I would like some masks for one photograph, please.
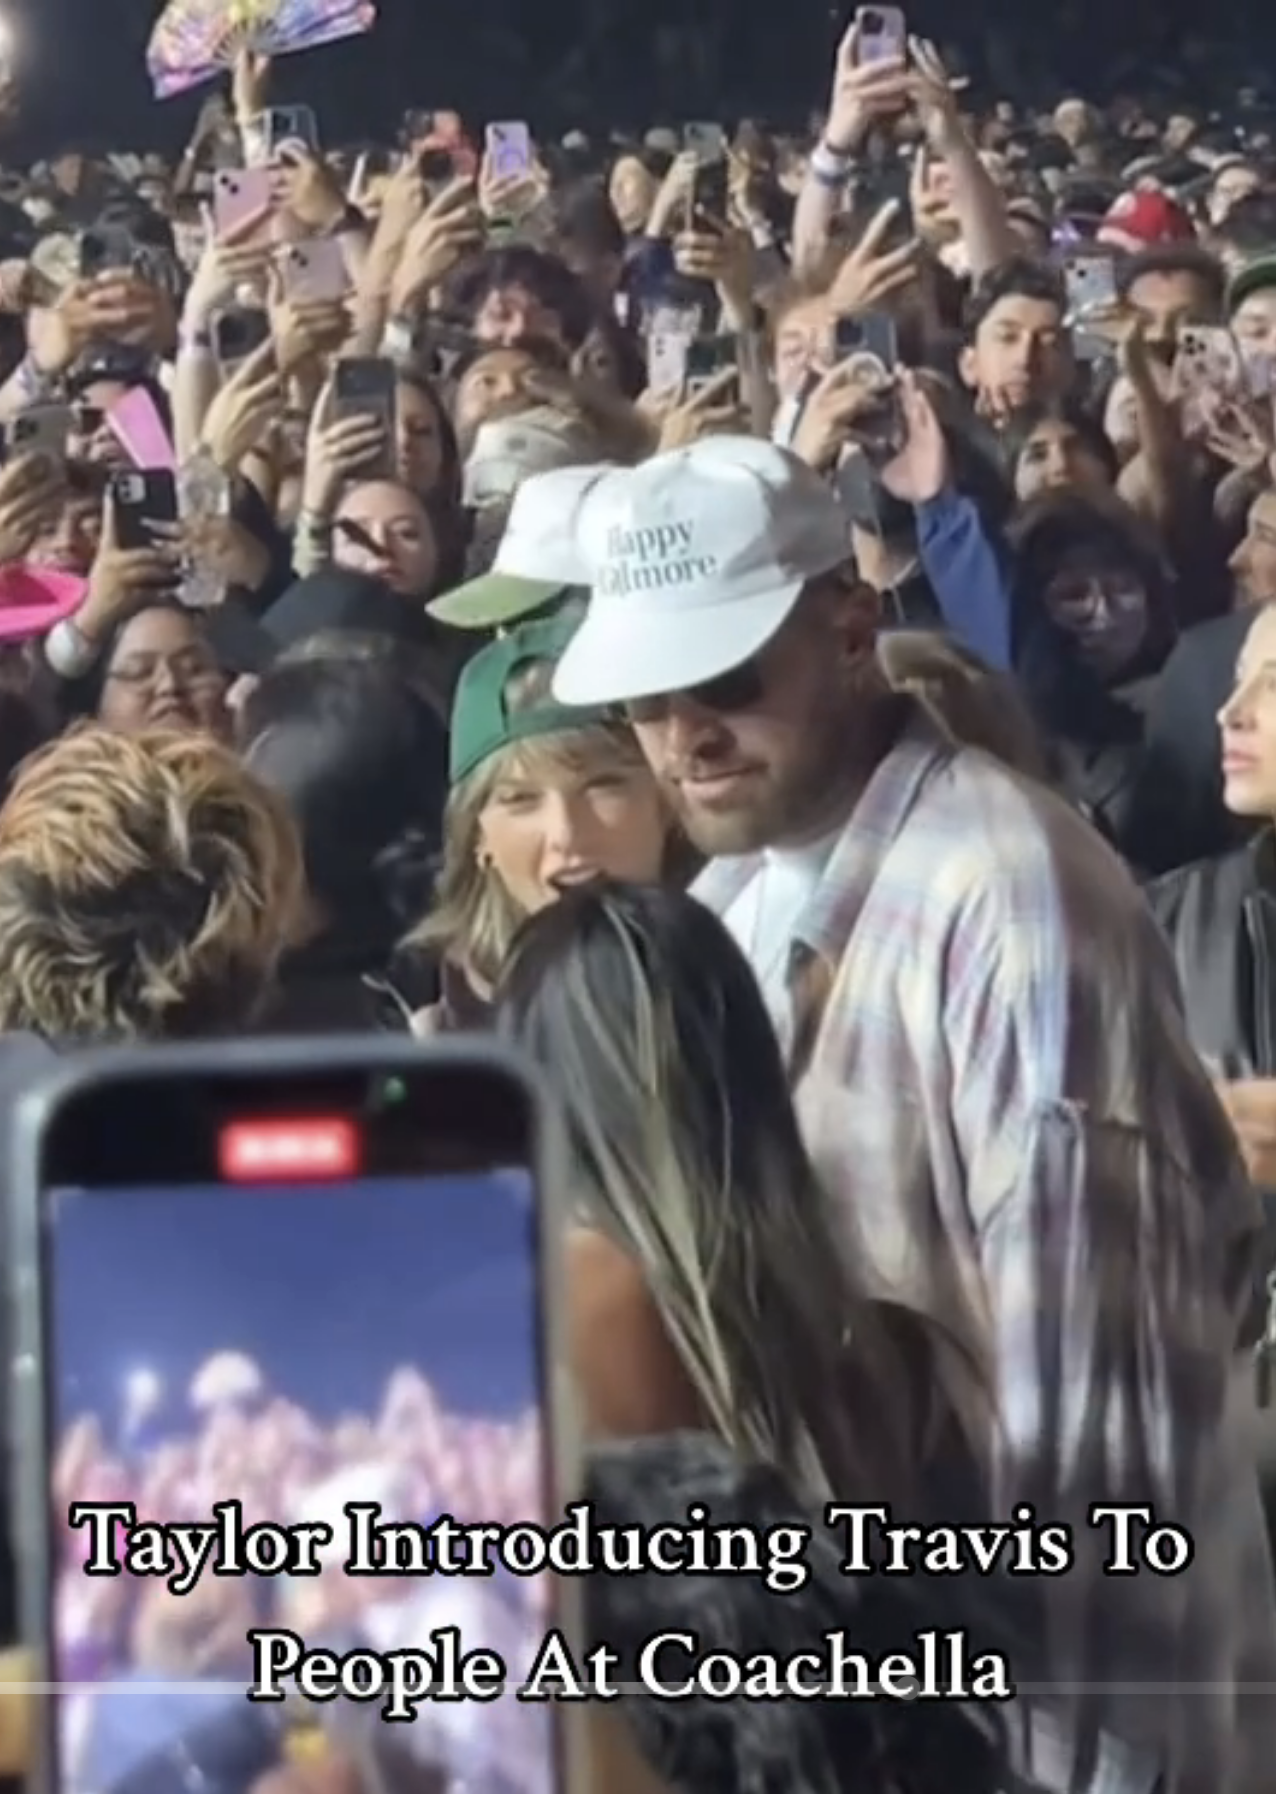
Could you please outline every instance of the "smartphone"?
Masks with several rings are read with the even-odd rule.
[[[729,369],[736,370],[737,356],[737,343],[734,336],[699,337],[687,345],[683,371],[683,381],[689,394],[694,396]],[[723,403],[730,403],[730,395],[726,394]]]
[[[239,1788],[347,1736],[363,1794],[411,1794],[428,1784],[571,1794],[580,1788],[579,1704],[514,1698],[549,1629],[579,1649],[578,1579],[498,1568],[483,1578],[409,1574],[443,1515],[460,1527],[556,1525],[578,1490],[579,1445],[567,1391],[560,1249],[565,1168],[553,1122],[516,1061],[482,1044],[439,1048],[366,1037],[94,1054],[27,1095],[15,1124],[15,1247],[18,1509],[25,1631],[41,1658],[33,1785],[54,1794],[117,1784],[93,1751],[127,1736],[134,1786]],[[420,1699],[403,1724],[382,1724],[390,1691],[346,1700],[370,1649],[430,1653],[447,1626],[461,1628],[460,1649],[496,1651],[511,1679],[474,1724],[474,1702]],[[132,1515],[207,1529],[208,1554],[190,1600],[131,1573]],[[324,1705],[296,1700],[298,1656],[320,1650],[363,1658]],[[183,1644],[179,1681],[162,1680],[142,1612]],[[271,1576],[287,1527],[306,1529],[305,1566]],[[70,1524],[72,1502],[124,1502],[118,1527],[104,1513]],[[115,1580],[84,1576],[104,1551],[122,1566]]]
[[[121,225],[104,224],[85,231],[80,236],[78,244],[78,274],[81,279],[92,279],[104,274],[117,271],[132,272],[137,261],[137,246],[130,232]]]
[[[227,308],[214,314],[211,325],[211,336],[214,354],[220,369],[227,372],[245,361],[271,338],[270,315],[258,308],[236,306]]]
[[[268,161],[275,161],[283,150],[299,151],[316,157],[320,152],[320,140],[316,115],[308,104],[269,109],[263,116],[260,125]]]
[[[836,322],[834,339],[836,359],[840,362],[862,357],[864,371],[874,373],[884,379],[893,378],[898,364],[898,344],[895,320],[889,313],[871,311],[841,318]]]
[[[130,551],[151,548],[164,539],[154,529],[154,525],[175,525],[179,519],[176,476],[169,468],[117,471],[111,475],[108,488],[113,506],[117,541],[120,548]]]
[[[219,170],[214,174],[212,204],[215,234],[220,239],[225,240],[238,232],[253,218],[261,218],[261,233],[269,231],[269,214],[272,208],[272,185],[270,171],[264,168]]]
[[[648,391],[654,393],[675,393],[683,386],[691,342],[685,334],[656,330],[649,333],[646,340],[646,382]]]
[[[59,462],[65,461],[69,437],[76,423],[73,408],[67,404],[52,403],[34,406],[16,415],[6,427],[6,447],[10,455],[40,455]]]
[[[533,156],[530,132],[527,124],[521,120],[488,124],[486,131],[486,152],[492,175],[498,179],[516,179],[526,177],[532,173]]]
[[[332,377],[331,416],[333,422],[355,416],[375,418],[382,426],[382,445],[363,473],[368,478],[393,477],[395,457],[397,386],[397,373],[393,361],[377,358],[349,358],[336,361]]]
[[[1225,327],[1189,324],[1180,329],[1174,365],[1174,385],[1179,394],[1193,394],[1205,389],[1228,395],[1238,395],[1245,389],[1244,366],[1236,340]]]
[[[695,171],[692,188],[692,209],[693,227],[723,227],[727,220],[729,209],[729,192],[728,167],[725,159],[699,164]]]
[[[906,438],[904,417],[895,378],[899,360],[896,323],[889,313],[871,311],[838,320],[835,330],[835,351],[838,362],[847,364],[854,376],[868,385],[879,385],[883,388],[879,402],[858,418],[852,435],[871,463],[878,466],[901,452]]]
[[[857,60],[861,64],[896,60],[903,61],[906,57],[908,37],[905,15],[901,9],[888,6],[872,6],[858,8],[855,20],[858,32]]]
[[[1063,267],[1070,323],[1077,323],[1098,312],[1113,310],[1120,304],[1115,263],[1110,255],[1096,254],[1092,255],[1069,255],[1064,262]]]
[[[436,145],[422,149],[417,158],[417,168],[421,179],[429,185],[447,185],[456,175],[455,157],[451,150]]]
[[[285,297],[293,304],[338,303],[349,295],[352,283],[343,244],[336,238],[310,238],[282,247],[279,256],[279,267]]]
[[[107,410],[105,421],[135,468],[175,470],[176,460],[172,439],[152,397],[143,387],[132,387]]]

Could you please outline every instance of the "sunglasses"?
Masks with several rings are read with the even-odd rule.
[[[737,714],[757,707],[765,693],[765,682],[758,658],[754,657],[714,679],[688,689],[684,695],[694,704],[719,715]],[[648,724],[662,720],[667,713],[670,701],[667,694],[628,702],[623,708],[627,720],[636,724]]]

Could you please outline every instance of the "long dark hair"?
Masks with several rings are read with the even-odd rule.
[[[887,1489],[906,1509],[915,1505],[914,1477],[935,1441],[937,1353],[926,1321],[867,1298],[858,1278],[849,1221],[833,1214],[801,1139],[779,1045],[751,970],[723,925],[708,909],[677,890],[601,884],[565,896],[530,920],[514,940],[499,993],[498,1024],[543,1067],[563,1103],[574,1153],[579,1207],[589,1223],[612,1235],[640,1267],[668,1334],[714,1428],[745,1457],[775,1464],[809,1500]]]
[[[308,889],[332,923],[343,930],[390,945],[422,910],[432,884],[445,789],[445,745],[442,725],[428,704],[393,667],[381,660],[314,659],[279,663],[247,698],[240,720],[240,746],[248,768],[285,798],[301,833]]]

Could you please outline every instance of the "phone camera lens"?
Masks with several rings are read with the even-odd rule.
[[[881,14],[875,11],[869,10],[863,13],[863,30],[869,35],[874,36],[882,34],[884,27],[884,22]]]

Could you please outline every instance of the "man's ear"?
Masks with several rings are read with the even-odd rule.
[[[972,390],[978,389],[977,358],[973,345],[968,345],[960,351],[957,364],[959,374],[965,386]]]

